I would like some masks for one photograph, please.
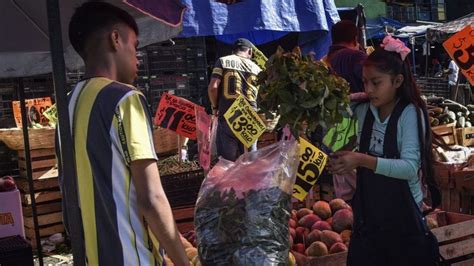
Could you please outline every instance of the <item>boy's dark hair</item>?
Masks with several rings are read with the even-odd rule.
[[[368,56],[363,67],[373,67],[383,73],[389,74],[394,77],[400,74],[404,76],[404,80],[396,94],[401,98],[412,104],[416,107],[418,132],[420,147],[420,152],[422,179],[423,183],[427,185],[430,193],[431,203],[433,209],[440,205],[441,201],[441,194],[437,183],[434,177],[434,171],[433,166],[434,160],[432,154],[432,146],[433,142],[439,145],[443,146],[444,141],[437,140],[439,137],[432,132],[429,120],[425,101],[421,98],[421,94],[420,90],[416,84],[415,79],[412,73],[410,63],[408,59],[402,60],[399,53],[394,52],[389,52],[380,47]],[[424,128],[426,132],[422,132]]]
[[[335,44],[344,43],[348,43],[353,41],[357,39],[358,35],[358,29],[354,23],[352,21],[348,20],[341,20],[332,27],[331,31],[332,43]]]
[[[69,39],[71,44],[77,53],[83,56],[86,43],[89,39],[91,35],[98,31],[103,30],[120,23],[127,25],[138,35],[138,27],[133,17],[125,11],[109,3],[91,1],[93,2],[86,2],[76,9],[70,20],[69,27]]]

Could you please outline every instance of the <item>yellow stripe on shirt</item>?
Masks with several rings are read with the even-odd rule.
[[[87,150],[87,136],[88,126],[74,127],[74,134],[76,161],[76,165],[78,180],[78,186],[82,218],[85,235],[85,246],[88,264],[91,265],[99,265],[95,210],[94,185],[92,170]],[[88,125],[91,111],[98,93],[106,86],[111,83],[111,80],[100,78],[96,78],[87,83],[83,89],[79,99],[80,103],[76,106],[74,114],[75,118],[74,125]]]
[[[130,160],[128,164],[136,160],[147,159],[156,159],[155,150],[153,144],[153,137],[151,134],[151,130],[143,130],[151,128],[149,118],[145,112],[140,98],[141,94],[137,92],[131,95],[130,95],[119,104],[119,112],[120,116],[128,119],[123,119],[123,128],[125,132],[125,136],[127,141],[127,147]]]

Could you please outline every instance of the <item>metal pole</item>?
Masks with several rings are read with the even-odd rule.
[[[412,52],[413,64],[413,74],[416,75],[416,64],[415,47],[415,37],[413,36],[409,38],[411,45],[412,49],[411,54]]]
[[[62,167],[63,180],[62,191],[67,208],[66,215],[67,213],[69,236],[71,241],[74,260],[74,265],[85,265],[85,251],[82,230],[82,223],[78,201],[77,186],[77,182],[73,152],[73,145],[69,119],[66,89],[66,71],[62,41],[62,36],[59,4],[58,0],[47,0],[47,9],[50,44],[54,83],[54,89],[58,114],[59,141],[61,151],[59,160]]]
[[[430,52],[431,46],[430,41],[429,43],[426,39],[426,42],[425,42],[427,46],[426,47],[426,51],[425,49],[426,54],[425,59],[425,75],[426,77],[430,76],[428,74],[428,60]]]
[[[37,212],[35,194],[32,173],[31,159],[29,137],[28,129],[27,112],[25,104],[25,96],[24,89],[23,78],[18,78],[18,94],[20,102],[21,117],[22,123],[22,127],[24,143],[24,152],[26,164],[26,168],[28,183],[29,192],[31,199],[31,203],[33,218],[34,227],[36,242],[38,253],[39,265],[43,266],[43,255],[40,234]]]

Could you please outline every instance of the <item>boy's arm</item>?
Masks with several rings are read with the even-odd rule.
[[[189,265],[189,261],[185,253],[173,216],[171,208],[162,186],[156,162],[155,160],[138,160],[130,163],[130,167],[134,184],[136,189],[139,208],[140,212],[145,218],[151,230],[165,250],[175,265]]]

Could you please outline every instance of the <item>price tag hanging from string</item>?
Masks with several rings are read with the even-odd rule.
[[[243,143],[245,147],[249,148],[252,144],[256,142],[261,135],[265,132],[266,126],[255,110],[253,108],[247,101],[243,96],[239,96],[230,107],[224,115],[224,117],[231,130],[238,139]]]
[[[316,147],[304,139],[300,137],[300,162],[298,168],[296,179],[294,186],[293,193],[293,197],[301,201],[304,200],[319,178],[326,164],[327,160],[327,155]]]
[[[178,134],[188,138],[196,140],[196,109],[202,109],[204,108],[191,102],[187,100],[167,93],[162,95],[158,108],[156,112],[154,123],[160,127],[169,129],[176,132]]]

